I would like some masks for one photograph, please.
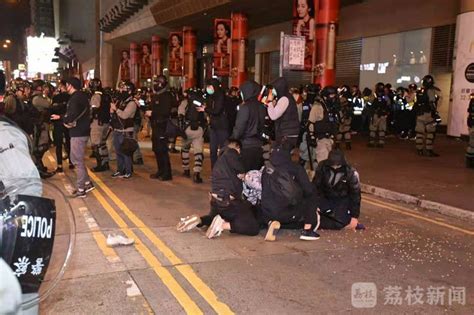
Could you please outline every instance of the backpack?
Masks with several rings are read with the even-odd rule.
[[[268,201],[274,201],[271,203],[277,203],[279,208],[283,208],[294,207],[301,201],[303,194],[301,189],[293,177],[286,171],[277,169],[270,163],[264,167],[262,174],[262,203],[266,203]]]

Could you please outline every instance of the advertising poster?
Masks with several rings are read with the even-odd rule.
[[[149,43],[145,42],[141,44],[140,73],[140,80],[144,80],[148,79],[152,77],[152,61],[151,50],[151,46]]]
[[[230,72],[230,53],[232,48],[231,29],[231,19],[214,19],[214,56],[213,54],[214,61],[214,74],[217,76],[229,76]]]
[[[122,50],[121,52],[121,56],[119,68],[118,82],[122,81],[126,81],[130,80],[130,51],[128,50]]]
[[[448,135],[458,137],[462,135],[468,134],[467,119],[467,111],[470,99],[470,94],[474,92],[474,34],[472,31],[474,28],[474,12],[468,12],[458,15],[456,27],[456,44],[455,57],[453,66],[454,70],[451,100],[448,119]]]
[[[293,34],[299,36],[304,36],[306,41],[305,47],[304,64],[304,71],[311,71],[313,66],[314,50],[316,25],[315,16],[315,0],[293,0]]]
[[[183,60],[184,56],[183,47],[183,32],[171,32],[169,36],[169,76],[183,76]]]

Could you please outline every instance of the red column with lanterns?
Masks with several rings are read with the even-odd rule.
[[[314,82],[320,84],[324,87],[330,85],[334,85],[335,81],[335,64],[336,42],[336,31],[339,18],[340,0],[319,0],[318,7],[316,10],[317,14],[316,23],[316,52],[315,71]]]
[[[132,42],[131,44],[130,42],[130,81],[138,88],[140,83],[139,82],[139,70],[140,56],[139,47],[137,43],[136,42]]]
[[[248,35],[248,23],[247,18],[244,14],[240,13],[232,13],[231,17],[232,25],[232,31],[231,35],[232,39],[231,67],[231,86],[239,87],[247,78],[247,71],[245,62],[246,58],[246,47]]]
[[[152,35],[152,46],[151,50],[152,58],[152,75],[155,76],[161,75],[162,71],[162,53],[161,40],[159,36],[154,35],[153,37]]]
[[[193,88],[196,84],[196,61],[197,41],[196,34],[192,28],[188,27],[183,27],[184,49],[184,78],[183,89]]]

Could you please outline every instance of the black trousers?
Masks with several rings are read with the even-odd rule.
[[[201,226],[209,226],[216,215],[220,215],[224,220],[230,223],[232,233],[253,236],[258,235],[260,228],[254,213],[252,204],[247,201],[235,199],[230,201],[229,205],[225,207],[217,205],[215,202],[211,201],[210,206],[210,212],[208,215],[201,217]]]
[[[317,207],[315,195],[310,195],[305,197],[295,206],[288,209],[282,211],[278,214],[274,216],[269,216],[266,211],[260,210],[259,213],[259,221],[263,227],[267,225],[269,221],[273,221],[275,220],[280,222],[282,228],[287,229],[297,229],[301,228],[306,224],[310,224],[315,228],[318,224]]]
[[[316,201],[319,209],[321,210],[320,223],[320,228],[325,229],[332,229],[339,230],[343,228],[350,223],[351,217],[349,211],[349,205],[350,201],[348,197],[344,198],[334,198],[330,199],[320,195],[316,197]]]
[[[67,153],[69,160],[70,158],[70,147],[71,149],[70,141],[69,130],[60,123],[56,123],[54,124],[53,133],[53,141],[55,146],[56,156],[56,160],[58,165],[62,165],[63,159],[63,155],[62,153],[63,145]]]
[[[244,146],[241,151],[241,156],[242,162],[245,168],[246,173],[247,172],[251,170],[258,170],[262,167],[264,162],[263,157],[263,150],[261,146],[253,147],[246,147]]]
[[[172,178],[170,159],[169,157],[168,138],[155,133],[155,130],[153,130],[152,139],[152,145],[156,160],[157,166],[157,175],[164,178]]]
[[[210,148],[211,166],[211,170],[218,158],[218,151],[222,149],[224,146],[225,141],[226,141],[229,136],[229,132],[226,130],[214,129],[210,128],[209,130],[210,134]]]

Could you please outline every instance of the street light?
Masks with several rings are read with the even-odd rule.
[[[11,42],[11,40],[7,39],[6,38],[5,43],[10,44]]]
[[[8,45],[7,44],[3,44],[3,48],[8,48]]]

